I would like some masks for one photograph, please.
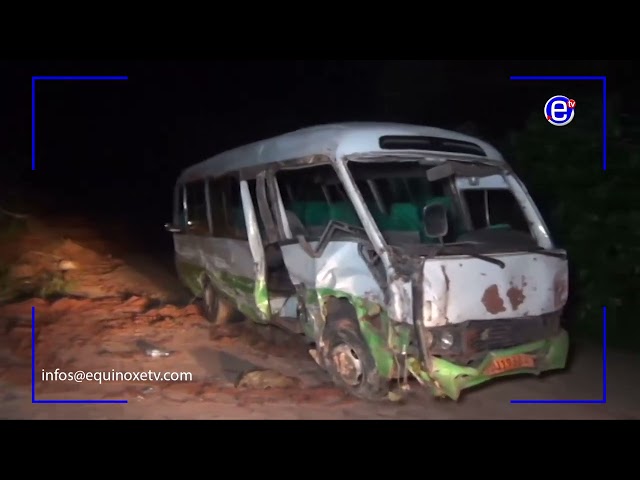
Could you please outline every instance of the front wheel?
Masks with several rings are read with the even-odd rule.
[[[380,377],[373,358],[355,320],[348,318],[341,318],[329,322],[325,328],[323,335],[323,340],[325,344],[325,365],[334,383],[349,393],[359,398],[369,401],[379,401],[385,398],[388,392],[388,381]]]

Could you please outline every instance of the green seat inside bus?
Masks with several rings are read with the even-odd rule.
[[[440,204],[446,207],[450,221],[456,217],[452,199],[445,196],[438,196],[425,200],[423,205],[418,205],[414,203],[395,203],[390,206],[390,213],[386,215],[379,211],[375,204],[368,206],[377,224],[381,231],[391,231],[414,232],[419,233],[422,243],[438,243],[438,240],[426,237],[422,218],[422,208],[427,205]],[[330,205],[325,202],[294,202],[288,208],[295,213],[306,227],[322,227],[328,224],[330,220],[341,221],[351,225],[362,226],[353,206],[346,202],[338,202]],[[451,229],[460,232],[464,231],[462,223],[458,225],[450,225]],[[505,228],[501,224],[498,228]]]
[[[391,205],[389,215],[385,222],[384,221],[386,229],[394,231],[410,231],[420,233],[423,228],[418,207],[411,203],[396,203]]]
[[[346,202],[338,202],[331,205],[330,210],[330,218],[333,220],[340,221],[348,224],[357,226],[361,226],[361,223],[352,205]]]
[[[324,226],[329,222],[330,216],[329,205],[324,202],[299,202],[299,207],[298,208],[300,212],[299,217],[305,226],[311,227]]]
[[[413,203],[395,203],[391,205],[389,215],[386,215],[380,212],[375,205],[370,205],[369,207],[376,222],[381,231],[392,231],[415,232],[419,234],[422,242],[429,243],[438,243],[437,239],[428,238],[425,234],[422,218],[422,208]],[[450,219],[454,217],[453,203],[449,197],[434,197],[425,201],[424,205],[440,204],[446,207]]]
[[[306,227],[312,227],[325,226],[331,220],[341,221],[353,225],[361,226],[354,208],[348,202],[338,202],[331,205],[324,202],[295,202],[290,207],[291,211],[296,214]]]

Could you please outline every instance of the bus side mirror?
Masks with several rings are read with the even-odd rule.
[[[426,235],[430,238],[436,238],[441,239],[447,235],[448,231],[448,224],[447,211],[445,206],[441,204],[432,204],[424,207],[423,212],[423,220]]]

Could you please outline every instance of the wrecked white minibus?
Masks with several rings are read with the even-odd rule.
[[[481,140],[451,131],[415,125],[372,123],[348,123],[307,128],[224,152],[183,171],[176,184],[173,222],[165,227],[173,233],[177,268],[182,281],[202,300],[209,320],[221,324],[237,309],[252,321],[275,325],[306,336],[314,360],[331,375],[334,382],[357,397],[372,400],[386,397],[392,378],[405,384],[413,376],[436,395],[458,399],[462,390],[500,376],[565,368],[569,340],[559,321],[567,298],[568,276],[566,252],[554,246],[544,222],[526,189],[497,150]]]

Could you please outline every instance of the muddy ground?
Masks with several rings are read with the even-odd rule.
[[[602,351],[599,346],[575,345],[571,367],[566,372],[536,377],[509,378],[467,392],[459,402],[434,399],[415,385],[406,401],[375,404],[359,401],[336,389],[312,360],[300,339],[271,329],[241,323],[232,329],[212,331],[185,289],[177,282],[170,259],[150,253],[149,249],[127,246],[114,230],[107,231],[90,226],[86,219],[30,220],[27,230],[0,243],[0,264],[5,266],[0,298],[0,418],[11,419],[469,419],[640,419],[640,390],[633,380],[640,366],[639,356],[611,351],[608,355],[608,391],[607,404],[511,405],[510,399],[602,399]],[[42,370],[68,372],[190,372],[192,381],[155,381],[105,382],[43,381]],[[127,400],[128,404],[31,404],[31,309],[36,310],[36,341],[35,396],[37,400],[90,399]]]

